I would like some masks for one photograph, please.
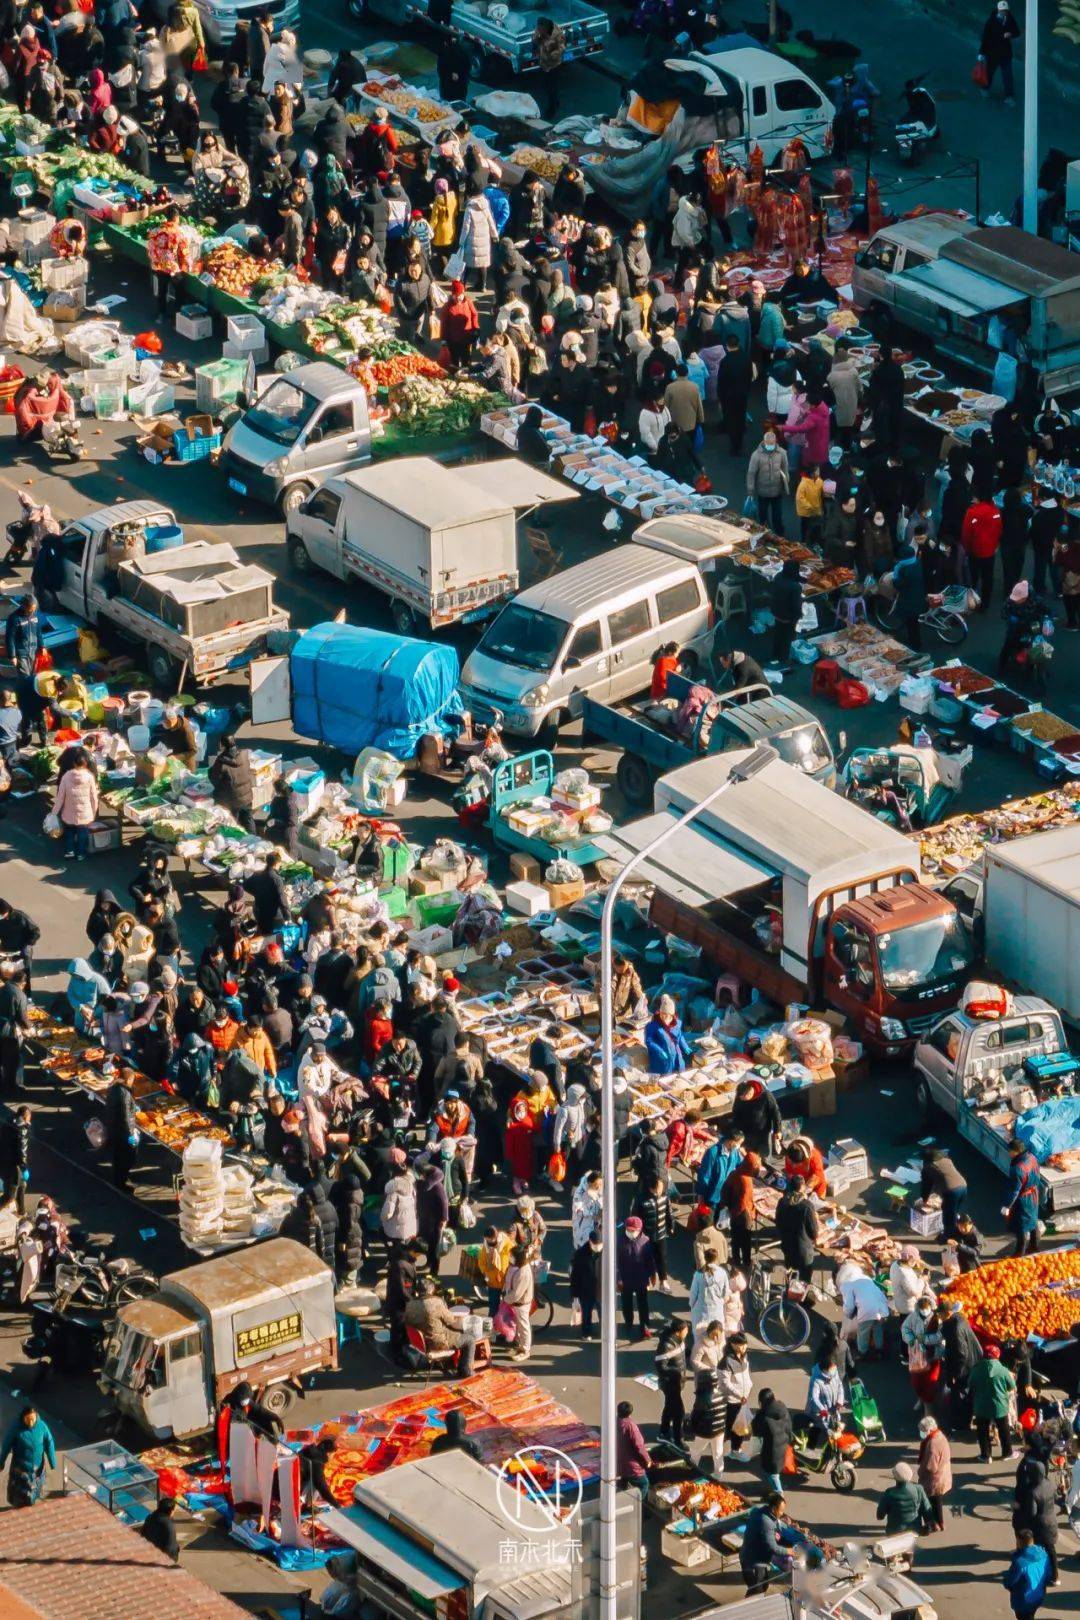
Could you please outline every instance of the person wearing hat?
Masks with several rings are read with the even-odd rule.
[[[624,1325],[628,1334],[634,1334],[635,1322],[635,1306],[637,1315],[637,1339],[651,1338],[649,1299],[649,1289],[656,1276],[656,1264],[652,1245],[645,1234],[641,1218],[635,1215],[628,1217],[617,1245],[616,1258],[617,1277]]]
[[[889,1273],[889,1279],[894,1309],[901,1319],[906,1318],[925,1299],[934,1300],[934,1291],[931,1285],[927,1269],[921,1259],[918,1249],[912,1243],[902,1246],[898,1258],[893,1261]]]
[[[890,1535],[913,1532],[920,1535],[932,1521],[933,1511],[927,1493],[915,1477],[914,1471],[907,1462],[899,1462],[892,1470],[894,1483],[883,1492],[878,1501],[876,1517],[885,1521],[886,1534]]]
[[[1013,1374],[1002,1364],[1000,1346],[992,1344],[987,1347],[985,1357],[973,1367],[968,1380],[976,1431],[980,1447],[980,1459],[984,1464],[992,1461],[992,1431],[996,1431],[1003,1459],[1014,1456],[1009,1421],[1010,1400],[1016,1386]]]
[[[1009,5],[1009,0],[996,0],[996,4],[984,22],[979,49],[979,59],[985,70],[985,82],[979,86],[983,99],[988,99],[995,73],[1000,73],[1004,105],[1015,106],[1013,70],[1013,41],[1021,36],[1020,26]]]

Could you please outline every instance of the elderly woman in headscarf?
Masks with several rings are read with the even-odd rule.
[[[44,54],[44,48],[32,24],[25,24],[20,33],[13,68],[13,89],[16,102],[22,111],[28,111],[31,76]]]
[[[113,97],[112,88],[101,68],[94,67],[89,73],[87,84],[86,105],[89,112],[94,118],[99,118],[106,108],[112,105]]]
[[[669,1076],[688,1066],[691,1054],[674,1001],[668,994],[660,996],[656,1009],[645,1028],[644,1037],[649,1063],[649,1073]]]

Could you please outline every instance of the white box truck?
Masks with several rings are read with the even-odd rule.
[[[456,623],[484,620],[518,589],[517,514],[522,508],[578,498],[566,483],[514,459],[451,468],[423,455],[342,473],[308,495],[302,505],[286,514],[286,541],[290,563],[301,573],[318,567],[342,582],[354,578],[390,596],[393,621],[400,634],[410,635]]]

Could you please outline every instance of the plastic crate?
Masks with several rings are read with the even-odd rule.
[[[1034,750],[1033,759],[1035,773],[1042,779],[1052,783],[1064,781],[1069,772],[1067,762],[1051,748],[1038,747]]]
[[[920,1210],[913,1205],[910,1211],[910,1224],[912,1231],[921,1236],[931,1238],[942,1235],[944,1227],[943,1214],[941,1209]]]
[[[1022,757],[1030,758],[1036,746],[1036,741],[1030,732],[1018,729],[1014,722],[1009,725],[1009,744],[1012,750]]]
[[[212,452],[220,448],[222,443],[222,433],[219,431],[211,435],[191,435],[183,428],[176,430],[173,439],[173,446],[177,460],[184,463],[195,462],[209,457]]]
[[[247,360],[224,359],[197,368],[195,373],[196,393],[196,409],[202,412],[212,411],[217,405],[234,402],[243,391],[247,369]]]
[[[49,290],[66,290],[87,285],[89,270],[88,261],[84,258],[45,258],[41,264],[41,275],[43,287]]]
[[[242,360],[246,366],[249,360],[257,366],[264,366],[269,363],[270,355],[270,346],[268,340],[264,340],[258,348],[245,348],[227,341],[223,344],[222,355],[224,359],[237,360]]]
[[[829,1150],[828,1157],[829,1166],[843,1165],[847,1170],[850,1182],[868,1179],[870,1175],[869,1159],[866,1149],[852,1139],[838,1139]]]

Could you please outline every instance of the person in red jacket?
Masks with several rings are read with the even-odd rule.
[[[363,1058],[369,1065],[373,1065],[383,1049],[393,1037],[394,1031],[389,1002],[382,1000],[374,1003],[367,1015],[363,1035]]]
[[[990,499],[976,499],[969,507],[962,523],[961,542],[970,564],[975,587],[980,597],[980,612],[989,612],[993,589],[995,561],[1002,534],[1002,515],[1000,509]]]
[[[821,1152],[809,1137],[801,1136],[793,1139],[789,1146],[785,1161],[785,1175],[789,1182],[795,1177],[804,1180],[807,1194],[824,1199],[827,1195],[827,1186],[824,1162]]]
[[[451,284],[450,297],[439,312],[442,340],[449,352],[451,365],[455,367],[468,363],[479,332],[479,319],[476,305],[466,292],[464,283],[455,279]]]
[[[727,1208],[730,1219],[730,1247],[732,1264],[749,1276],[752,1260],[751,1233],[755,1215],[754,1188],[762,1162],[756,1153],[750,1152],[745,1155],[739,1165],[729,1174],[721,1193],[721,1202]]]

